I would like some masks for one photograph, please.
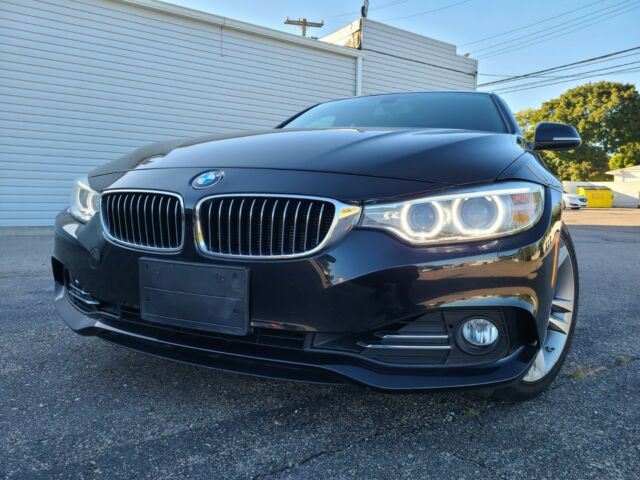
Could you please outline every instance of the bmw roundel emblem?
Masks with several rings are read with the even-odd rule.
[[[192,182],[192,187],[196,189],[202,189],[210,187],[218,183],[224,176],[224,172],[221,170],[210,170],[212,171],[205,172],[195,177]]]

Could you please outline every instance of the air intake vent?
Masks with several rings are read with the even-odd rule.
[[[116,242],[138,248],[148,250],[178,251],[182,248],[184,233],[184,212],[181,198],[175,194],[146,191],[110,191],[102,194],[101,199],[101,213],[103,225],[107,237]]]
[[[232,195],[204,198],[197,207],[198,239],[200,249],[207,254],[249,257],[288,257],[307,254],[321,248],[327,239],[334,221],[336,206],[332,201],[305,197]]]

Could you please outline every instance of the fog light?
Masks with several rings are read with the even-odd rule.
[[[487,319],[479,317],[473,318],[463,321],[461,334],[464,340],[475,347],[487,347],[495,344],[499,335],[498,329],[494,323]]]

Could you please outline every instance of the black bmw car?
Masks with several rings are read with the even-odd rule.
[[[546,169],[535,151],[576,148],[581,141],[574,127],[550,123],[538,124],[534,142],[526,142],[508,107],[498,95],[470,92],[428,92],[376,95],[333,101],[313,106],[271,130],[152,144],[100,167],[75,183],[71,206],[57,216],[53,260],[56,308],[72,330],[141,352],[233,372],[288,380],[331,383],[350,382],[390,391],[465,388],[480,388],[502,398],[528,399],[550,386],[565,359],[575,326],[578,297],[578,273],[571,238],[562,223],[562,184]]]

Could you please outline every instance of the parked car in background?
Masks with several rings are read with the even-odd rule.
[[[369,96],[333,101],[313,106],[271,130],[164,142],[148,146],[98,168],[76,183],[71,206],[57,216],[53,267],[56,309],[73,330],[142,352],[233,372],[289,380],[332,383],[351,382],[391,391],[467,388],[491,389],[498,398],[529,399],[546,389],[559,372],[571,344],[578,303],[577,261],[570,235],[561,218],[562,186],[538,158],[537,151],[571,149],[581,144],[573,126],[544,122],[537,125],[534,142],[526,142],[511,112],[499,96],[476,92],[428,92]]]
[[[576,194],[571,194],[563,191],[562,199],[563,201],[563,208],[568,209],[578,209],[587,207],[587,198],[582,195]]]

